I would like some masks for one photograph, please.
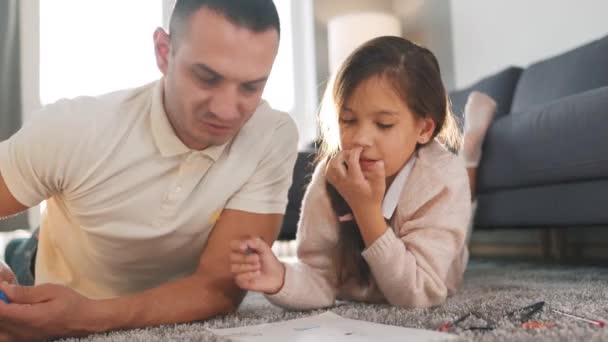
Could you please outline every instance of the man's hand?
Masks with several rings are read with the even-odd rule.
[[[95,321],[93,317],[94,311],[93,300],[89,299],[66,287],[52,284],[46,284],[38,286],[26,287],[2,283],[0,288],[10,300],[11,304],[0,303],[0,341],[38,341],[60,336],[80,336],[90,334],[92,330],[91,323]]]
[[[17,283],[15,274],[14,273],[11,269],[5,262],[0,260],[0,283],[2,282],[6,282],[10,284],[15,284]]]
[[[380,207],[383,199],[386,187],[386,181],[383,161],[378,161],[371,163],[366,163],[366,168],[362,169],[360,159],[362,148],[356,148],[354,149],[341,151],[329,161],[326,170],[326,178],[329,183],[333,185],[340,194],[349,205],[354,212],[371,205]]]

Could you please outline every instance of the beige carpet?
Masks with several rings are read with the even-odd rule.
[[[473,260],[470,264],[462,291],[441,306],[429,309],[408,310],[382,305],[368,305],[347,303],[331,309],[337,314],[350,318],[407,327],[434,329],[444,322],[452,320],[472,310],[495,322],[496,329],[488,331],[474,331],[459,329],[453,331],[465,341],[608,341],[608,327],[601,328],[547,311],[552,308],[592,318],[608,320],[608,267],[561,266],[532,263]],[[206,322],[158,327],[93,336],[85,339],[68,339],[64,341],[212,341],[221,340],[205,329],[209,327],[232,327],[284,320],[321,312],[288,312],[269,304],[263,297],[254,294],[248,296],[238,312],[229,316],[216,318]],[[531,329],[523,328],[515,319],[505,316],[509,311],[541,300],[547,302],[547,307],[533,319],[555,325],[550,328]],[[466,324],[471,325],[485,323],[468,320]]]

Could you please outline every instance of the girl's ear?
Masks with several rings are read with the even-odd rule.
[[[430,115],[420,119],[419,120],[419,132],[417,142],[420,144],[424,144],[428,143],[431,139],[435,130],[436,126],[435,122]]]

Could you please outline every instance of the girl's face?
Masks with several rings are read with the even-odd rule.
[[[340,149],[344,151],[359,147],[363,148],[360,159],[360,165],[364,175],[380,160],[384,161],[385,172],[388,186],[397,174],[413,154],[418,143],[425,144],[430,140],[435,128],[435,123],[430,117],[420,118],[415,115],[402,100],[388,80],[380,76],[374,76],[360,83],[346,101],[339,114]]]

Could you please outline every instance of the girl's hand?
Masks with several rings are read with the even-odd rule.
[[[367,163],[365,170],[362,170],[360,159],[362,148],[360,147],[354,149],[341,151],[329,161],[326,170],[326,178],[329,183],[332,184],[349,205],[354,212],[370,205],[381,206],[386,189],[386,183],[384,165],[383,161],[377,161],[372,164]]]
[[[236,240],[231,242],[231,249],[232,251],[230,255],[231,271],[235,276],[236,283],[241,289],[262,292],[269,294],[275,294],[283,287],[285,274],[285,267],[276,257],[267,243],[260,238],[253,238],[245,240]]]

